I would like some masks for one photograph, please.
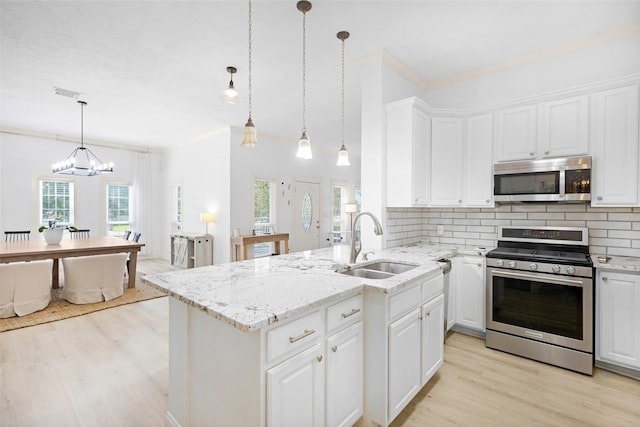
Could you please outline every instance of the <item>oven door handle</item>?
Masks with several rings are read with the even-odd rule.
[[[532,280],[539,282],[543,281],[547,283],[563,284],[575,286],[583,286],[584,282],[580,280],[576,280],[566,279],[555,277],[549,277],[545,276],[544,279],[539,277],[526,274],[517,273],[513,272],[508,272],[495,270],[491,270],[491,274],[494,276],[499,276],[509,278]]]

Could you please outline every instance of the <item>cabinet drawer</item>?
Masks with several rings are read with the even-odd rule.
[[[422,287],[422,302],[427,302],[434,298],[443,293],[444,287],[444,282],[442,273],[430,278],[423,282]]]
[[[363,302],[361,294],[345,300],[327,308],[327,331],[330,333],[339,328],[362,318],[362,312]]]
[[[399,316],[420,305],[421,301],[421,288],[418,284],[398,294],[391,296],[389,300],[389,305],[390,321],[394,320]]]
[[[293,321],[287,324],[268,331],[266,340],[267,344],[267,361],[271,361],[280,356],[306,347],[310,343],[316,342],[321,335],[323,326],[321,312],[315,312],[304,317]]]

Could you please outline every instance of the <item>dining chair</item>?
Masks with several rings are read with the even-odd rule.
[[[61,297],[74,304],[82,304],[108,301],[123,295],[125,283],[123,278],[125,273],[126,253],[72,257],[62,258],[62,262],[65,279]]]
[[[90,229],[78,229],[74,230],[69,230],[69,234],[71,239],[78,238],[86,238],[90,237]]]
[[[132,241],[134,242],[138,242],[141,236],[141,233],[137,232],[136,231],[133,235]],[[126,264],[126,268],[127,276],[129,272],[130,254],[128,254]]]
[[[47,307],[51,300],[51,275],[53,260],[44,260],[21,262],[16,262],[0,264],[0,318],[6,318],[16,316],[24,316],[43,309]]]
[[[26,231],[6,231],[4,232],[5,236],[5,241],[25,241],[30,239],[30,231],[28,230]]]
[[[123,235],[123,239],[128,240],[129,240],[130,236],[132,232],[131,230],[126,230]]]

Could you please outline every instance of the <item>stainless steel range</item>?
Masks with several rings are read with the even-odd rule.
[[[593,364],[593,294],[593,267],[588,248],[588,228],[500,226],[498,232],[498,247],[487,254],[486,346],[496,349],[591,375]]]

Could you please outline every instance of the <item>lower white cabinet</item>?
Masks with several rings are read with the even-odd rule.
[[[324,426],[324,366],[322,362],[323,356],[320,343],[272,368],[267,371],[267,426]]]
[[[401,291],[391,294],[375,291],[365,291],[365,391],[364,412],[366,420],[387,427],[435,373],[442,364],[444,323],[444,314],[443,277],[442,272],[438,270],[408,285]]]
[[[453,287],[455,296],[455,325],[464,329],[481,333],[485,332],[485,301],[486,297],[485,282],[485,258],[478,256],[459,256],[452,259],[452,267],[451,280],[456,283]]]
[[[636,371],[635,376],[640,378],[640,275],[598,270],[596,286],[596,364],[600,361]]]
[[[360,321],[331,336],[327,340],[325,353],[326,357],[326,426],[350,426],[356,423],[363,413],[363,322]]]

